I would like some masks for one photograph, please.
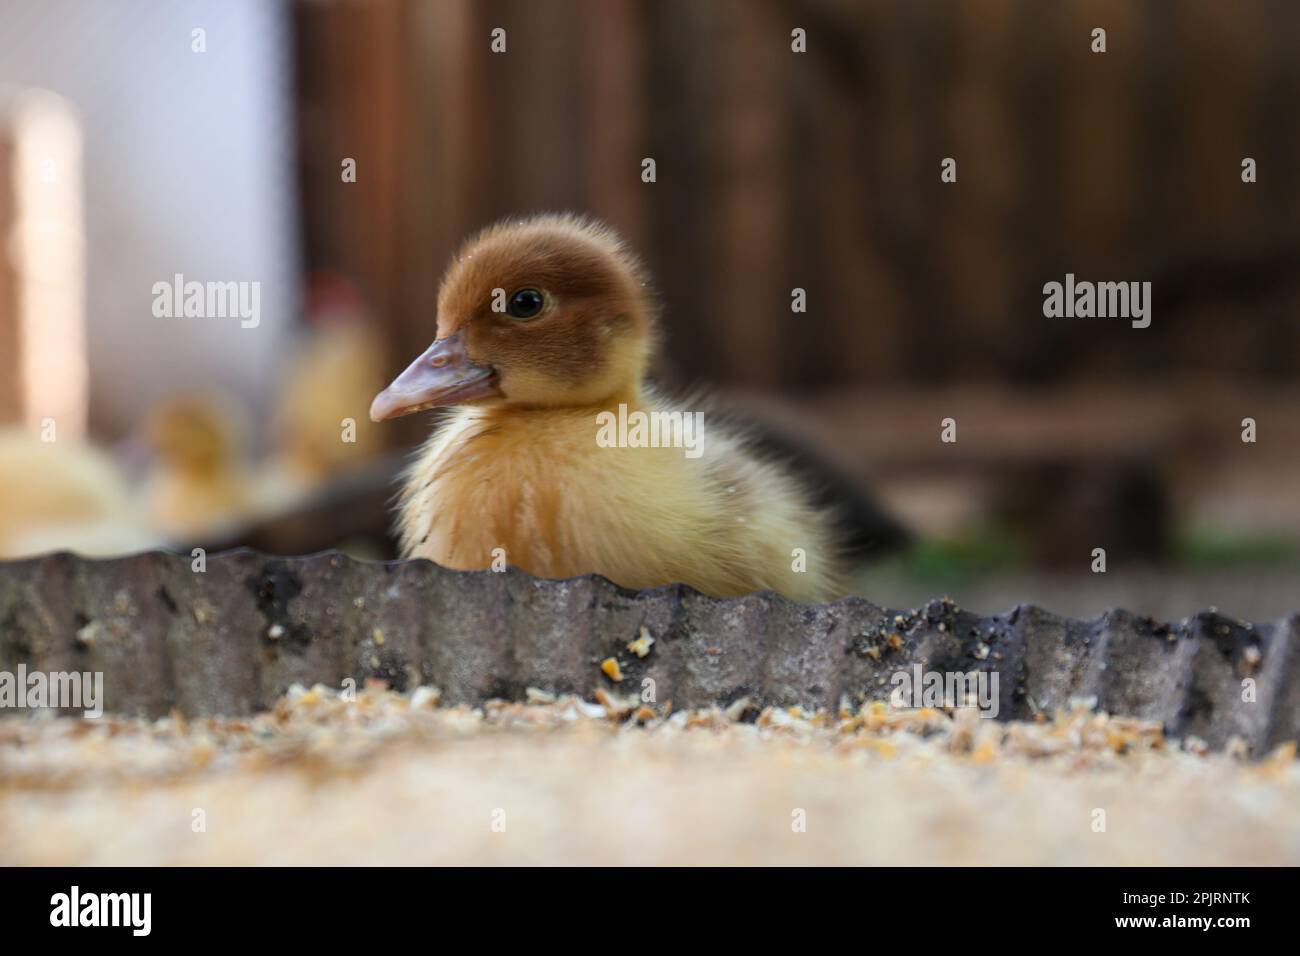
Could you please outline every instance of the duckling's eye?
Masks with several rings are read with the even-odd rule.
[[[514,293],[509,302],[507,310],[510,316],[520,319],[527,319],[535,317],[542,311],[545,303],[544,298],[541,292],[532,288],[525,288]]]

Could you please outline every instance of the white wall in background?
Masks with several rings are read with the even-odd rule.
[[[84,135],[88,346],[94,419],[125,428],[155,399],[173,390],[208,385],[226,388],[258,404],[266,398],[298,302],[291,59],[288,8],[275,0],[0,0],[0,82],[45,87],[69,99],[81,113]],[[155,318],[153,285],[180,273],[194,281],[260,281],[261,324],[247,329],[235,318]],[[192,52],[192,30],[205,30],[206,53]]]

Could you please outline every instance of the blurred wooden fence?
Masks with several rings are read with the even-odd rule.
[[[0,424],[19,420],[23,411],[22,395],[21,350],[18,322],[18,279],[13,256],[0,254]],[[16,219],[15,175],[14,160],[15,147],[8,122],[0,123],[0,226],[10,228]]]
[[[1128,0],[800,3],[730,0],[301,0],[296,8],[305,245],[309,265],[339,268],[359,277],[391,327],[395,369],[433,337],[436,287],[447,256],[467,233],[505,214],[572,208],[606,219],[628,236],[653,267],[667,309],[669,377],[752,387],[1153,377],[1289,377],[1300,364],[1300,191],[1295,180],[1300,151],[1300,5],[1292,0]],[[1067,273],[1098,280],[1152,280],[1153,325],[1140,332],[1117,320],[1053,320],[1042,317],[1042,285]],[[790,313],[791,288],[807,289],[808,313]],[[957,158],[958,183],[940,182],[942,158]],[[791,52],[790,30],[807,29],[808,53]],[[358,182],[341,183],[342,158],[358,161]],[[1241,183],[1241,160],[1258,162],[1259,182]],[[641,182],[641,158],[656,159],[658,182]],[[1090,32],[1106,28],[1108,52],[1092,54]],[[507,30],[507,53],[489,50],[494,27]]]

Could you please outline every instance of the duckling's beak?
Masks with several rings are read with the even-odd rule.
[[[369,413],[372,421],[377,422],[435,407],[461,404],[474,399],[500,394],[497,385],[497,376],[493,368],[473,363],[467,354],[462,333],[458,331],[450,336],[437,340],[373,400]]]

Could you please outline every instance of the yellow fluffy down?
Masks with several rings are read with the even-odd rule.
[[[0,432],[0,559],[17,558],[66,548],[93,557],[141,550],[159,544],[134,509],[128,487],[109,458],[87,446],[68,441],[46,443],[24,431],[17,429]]]
[[[705,414],[703,456],[694,459],[675,447],[600,447],[596,414],[616,407],[613,400],[596,406],[534,409],[491,407],[459,407],[419,453],[408,473],[401,504],[402,553],[459,569],[479,569],[507,563],[544,577],[558,578],[596,572],[625,587],[639,589],[680,582],[713,596],[734,596],[767,588],[800,601],[826,601],[841,593],[827,518],[807,504],[799,487],[776,467],[753,456],[739,435],[711,424]],[[665,400],[644,396],[631,402],[633,410],[670,410]]]

